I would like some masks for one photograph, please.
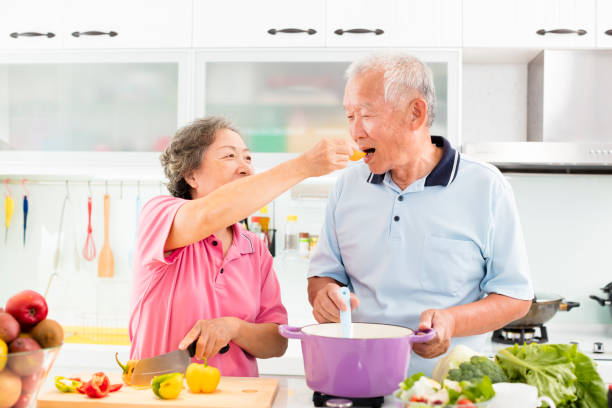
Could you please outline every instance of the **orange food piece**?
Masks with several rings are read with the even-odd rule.
[[[355,150],[354,150],[352,155],[348,158],[352,161],[357,161],[366,156],[366,153],[361,151]]]

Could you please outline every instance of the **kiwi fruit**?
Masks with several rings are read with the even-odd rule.
[[[58,346],[62,344],[64,339],[64,334],[62,326],[57,321],[50,319],[45,319],[40,322],[32,329],[30,333],[35,340],[40,344],[42,348],[46,348]]]

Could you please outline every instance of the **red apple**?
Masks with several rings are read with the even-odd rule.
[[[40,372],[44,359],[44,355],[38,343],[33,339],[19,337],[9,344],[9,348],[8,361],[8,365],[13,372],[21,376],[28,376]]]
[[[48,311],[47,304],[43,296],[36,292],[31,290],[24,290],[9,298],[6,305],[6,312],[12,315],[20,324],[22,331],[27,331],[36,324],[46,318]]]
[[[7,344],[13,341],[19,334],[20,329],[20,325],[14,317],[8,313],[0,312],[0,339],[7,343]]]
[[[39,382],[41,377],[41,373],[40,371],[36,373],[28,376],[25,376],[21,378],[22,386],[22,393],[25,394],[30,394],[36,391]]]
[[[27,408],[33,396],[32,394],[22,394],[17,401],[12,407],[13,408]]]

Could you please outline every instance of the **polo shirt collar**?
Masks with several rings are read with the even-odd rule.
[[[241,226],[236,222],[233,226],[234,238],[236,245],[239,250],[241,255],[249,254],[254,253],[254,245],[251,238],[245,232]]]
[[[460,155],[458,151],[453,148],[448,140],[440,136],[431,136],[432,145],[433,144],[443,149],[443,154],[441,159],[434,169],[428,174],[425,180],[425,187],[438,186],[447,186],[455,180],[460,159]],[[372,184],[380,184],[384,181],[386,173],[378,174],[370,173],[366,181]]]

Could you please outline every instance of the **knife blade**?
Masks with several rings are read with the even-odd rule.
[[[164,374],[179,372],[184,374],[187,368],[195,354],[197,339],[184,350],[177,350],[149,358],[139,360],[134,367],[132,375],[132,385],[137,386],[143,386],[150,385],[152,379],[157,376]],[[219,351],[219,355],[229,351],[229,343]]]

